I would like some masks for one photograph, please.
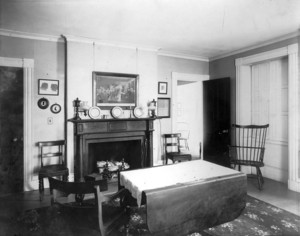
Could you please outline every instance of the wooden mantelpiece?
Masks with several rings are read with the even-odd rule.
[[[83,181],[85,175],[90,174],[93,163],[89,155],[89,144],[112,142],[118,141],[118,142],[134,140],[138,140],[141,146],[140,160],[139,167],[141,168],[153,166],[153,139],[152,135],[153,131],[153,118],[138,118],[140,119],[131,118],[129,119],[88,119],[76,120],[72,119],[68,120],[74,124],[74,155],[75,153],[74,167],[75,181]]]

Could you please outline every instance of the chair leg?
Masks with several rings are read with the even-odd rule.
[[[64,175],[63,177],[63,181],[66,181],[67,183],[68,179],[68,175]]]
[[[261,172],[260,168],[258,168],[261,178],[262,184],[264,184],[264,178]]]
[[[262,188],[264,181],[262,174],[259,167],[256,167],[257,175],[258,182],[258,186],[259,190],[262,190]]]
[[[44,200],[43,199],[44,193],[44,187],[43,178],[41,177],[39,177],[39,191],[40,195],[39,198],[40,196],[40,201]]]

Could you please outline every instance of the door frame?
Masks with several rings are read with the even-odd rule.
[[[299,67],[298,60],[298,44],[291,44],[291,45],[273,50],[241,58],[236,59],[236,102],[236,122],[240,124],[250,123],[251,112],[248,108],[251,104],[251,96],[249,92],[249,88],[251,81],[251,65],[268,60],[274,59],[278,59],[282,57],[288,56],[288,111],[289,109],[288,117],[288,158],[289,162],[288,173],[288,188],[294,191],[300,192],[299,161],[299,118],[299,85],[298,78],[299,80],[298,67]]]
[[[171,96],[172,97],[171,104],[171,129],[172,133],[176,132],[177,114],[177,87],[178,81],[197,82],[201,83],[201,85],[203,81],[209,80],[209,75],[195,74],[182,73],[176,72],[172,72],[172,77]],[[201,87],[202,91],[199,91],[200,95],[202,107],[201,109],[203,112],[203,87],[202,85]],[[203,130],[203,122],[200,122],[201,130]],[[203,137],[201,137],[201,140],[203,140]],[[203,156],[199,157],[202,158],[202,157]],[[202,118],[203,120],[203,115]]]
[[[23,191],[27,191],[31,190],[31,186],[32,176],[31,172],[32,168],[32,121],[32,93],[33,89],[32,88],[33,84],[34,72],[34,59],[27,59],[23,58],[23,59],[16,58],[0,57],[0,66],[15,67],[23,68],[23,79],[24,83],[23,90],[23,101],[24,99],[23,108],[23,118],[24,122],[23,127],[23,152],[24,150],[23,159],[24,163],[23,178]]]

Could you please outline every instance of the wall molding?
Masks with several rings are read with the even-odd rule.
[[[39,34],[32,33],[17,31],[9,30],[0,28],[0,34],[1,36],[14,37],[28,39],[45,41],[58,42],[63,42],[63,41],[60,36],[58,36]]]
[[[242,53],[259,48],[270,45],[276,43],[286,40],[294,38],[299,36],[300,34],[299,32],[293,32],[295,33],[288,34],[284,36],[273,39],[266,42],[260,43],[262,44],[258,44],[248,47],[247,47],[237,50],[227,53],[214,57],[209,58],[209,60],[210,62],[227,57]]]
[[[241,58],[236,59],[236,66],[240,66],[253,64],[257,62],[260,62],[277,58],[283,57],[288,55],[288,47],[284,47],[269,51],[266,54],[265,52],[249,56]],[[291,45],[292,48],[297,48],[296,45],[298,44],[294,44],[293,46]]]
[[[170,51],[165,51],[160,48],[142,45],[125,44],[120,42],[110,42],[102,40],[71,35],[63,35],[63,36],[67,38],[68,42],[82,43],[96,45],[108,46],[121,48],[128,49],[146,51],[154,52],[161,56],[165,56],[179,58],[192,60],[196,60],[208,62],[209,60],[208,58],[176,52]],[[27,39],[46,41],[64,43],[64,39],[63,39],[62,35],[56,36],[54,35],[37,34],[33,33],[17,31],[9,30],[0,28],[0,35],[10,37],[22,38]]]
[[[288,178],[288,171],[283,169],[281,169],[267,165],[265,165],[265,166],[261,168],[262,175],[265,177],[267,177],[276,181],[286,183]],[[241,171],[246,174],[250,174],[256,176],[256,171],[255,167],[245,166],[241,166]]]
[[[203,57],[192,55],[187,54],[178,52],[167,51],[160,49],[159,48],[158,55],[161,56],[175,57],[179,58],[192,60],[196,60],[200,61],[209,62],[209,58],[205,57]]]

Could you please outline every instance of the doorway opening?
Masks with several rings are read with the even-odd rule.
[[[173,72],[172,75],[172,113],[171,117],[172,121],[172,132],[174,133],[178,132],[188,134],[188,147],[190,152],[194,158],[202,158],[201,152],[203,140],[203,88],[202,82],[209,79],[209,75],[192,74],[188,74]]]
[[[18,176],[14,186],[11,186],[11,189],[6,188],[5,192],[22,191],[27,191],[33,189],[32,184],[33,180],[32,161],[32,130],[31,126],[32,92],[33,68],[34,64],[32,59],[23,59],[0,57],[0,66],[3,70],[1,71],[4,73],[1,84],[5,84],[13,89],[21,90],[20,95],[17,100],[16,95],[8,101],[1,105],[1,116],[3,115],[6,120],[11,116],[16,119],[9,119],[15,123],[9,125],[13,127],[16,126],[22,129],[15,132],[9,131],[9,134],[0,136],[3,139],[7,139],[1,142],[1,157],[3,152],[7,154],[11,159],[5,164],[4,170],[1,162],[1,174],[7,173],[9,179],[11,175]],[[9,73],[12,77],[13,74],[17,75],[17,80],[22,80],[18,85],[12,84],[13,80],[8,76]],[[23,167],[21,170],[17,165],[23,163]],[[18,156],[22,160],[15,160]],[[8,171],[8,165],[11,170]],[[21,127],[17,126],[21,123]],[[5,122],[0,125],[5,125]],[[3,107],[5,111],[2,112]],[[0,86],[3,90],[3,86]]]

